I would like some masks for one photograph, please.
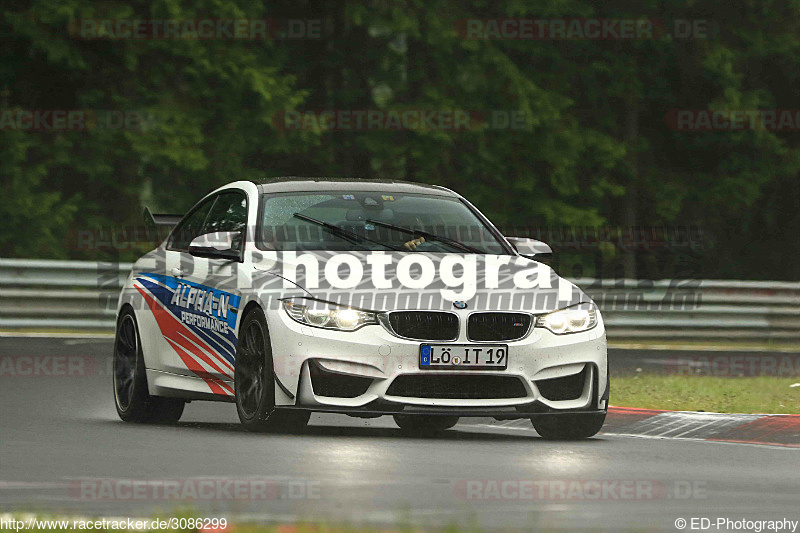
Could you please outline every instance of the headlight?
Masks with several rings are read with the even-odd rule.
[[[543,327],[558,335],[581,332],[591,329],[597,325],[598,319],[596,305],[583,303],[544,315],[537,317],[536,327]]]
[[[377,324],[377,318],[375,313],[353,309],[348,307],[307,299],[296,300],[290,299],[282,301],[283,308],[290,317],[301,324],[328,329],[352,331],[369,324]]]

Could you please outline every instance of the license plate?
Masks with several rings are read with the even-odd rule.
[[[422,344],[420,351],[420,369],[436,370],[443,369],[503,370],[507,368],[508,360],[508,345],[445,344]]]

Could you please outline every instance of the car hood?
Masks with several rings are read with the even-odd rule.
[[[269,253],[252,263],[255,268],[278,276],[305,292],[307,297],[373,311],[386,311],[402,309],[429,310],[465,309],[470,310],[521,311],[539,314],[561,309],[578,303],[591,301],[578,287],[557,275],[549,266],[523,257],[470,254],[379,252],[300,252],[296,253]],[[370,262],[369,255],[383,256],[380,260],[386,263],[380,276],[381,268]],[[311,263],[317,264],[318,272],[303,265]],[[459,281],[464,277],[468,282],[466,287]],[[507,259],[508,264],[497,264]],[[386,283],[375,283],[382,278]],[[362,280],[353,286],[353,282],[358,279]],[[343,260],[342,255],[351,256]],[[427,273],[427,280],[421,279]],[[347,283],[351,275],[354,279]]]

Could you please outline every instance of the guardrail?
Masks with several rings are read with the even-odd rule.
[[[116,305],[120,290],[132,267],[132,263],[120,263],[11,259],[0,259],[0,328],[20,330],[75,329],[114,330]]]
[[[578,279],[573,281],[597,302],[603,314],[610,339],[645,340],[687,338],[715,340],[773,342],[800,341],[800,282],[725,281],[721,280],[608,280]],[[35,330],[72,329],[113,331],[117,296],[133,264],[115,263],[10,259],[0,259],[0,328],[6,330]]]

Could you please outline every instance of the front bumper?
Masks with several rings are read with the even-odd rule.
[[[601,317],[596,327],[586,332],[559,336],[541,328],[534,328],[521,340],[507,342],[509,363],[506,370],[420,370],[419,365],[420,346],[423,342],[399,338],[379,325],[366,326],[355,332],[342,332],[302,326],[280,310],[268,314],[276,379],[276,405],[368,417],[395,413],[516,418],[549,413],[604,411],[607,407],[608,374],[606,337]],[[461,337],[452,344],[469,344],[462,327]],[[442,384],[442,390],[422,384],[435,382]],[[338,377],[342,387],[328,386]],[[444,389],[459,388],[456,392]]]

